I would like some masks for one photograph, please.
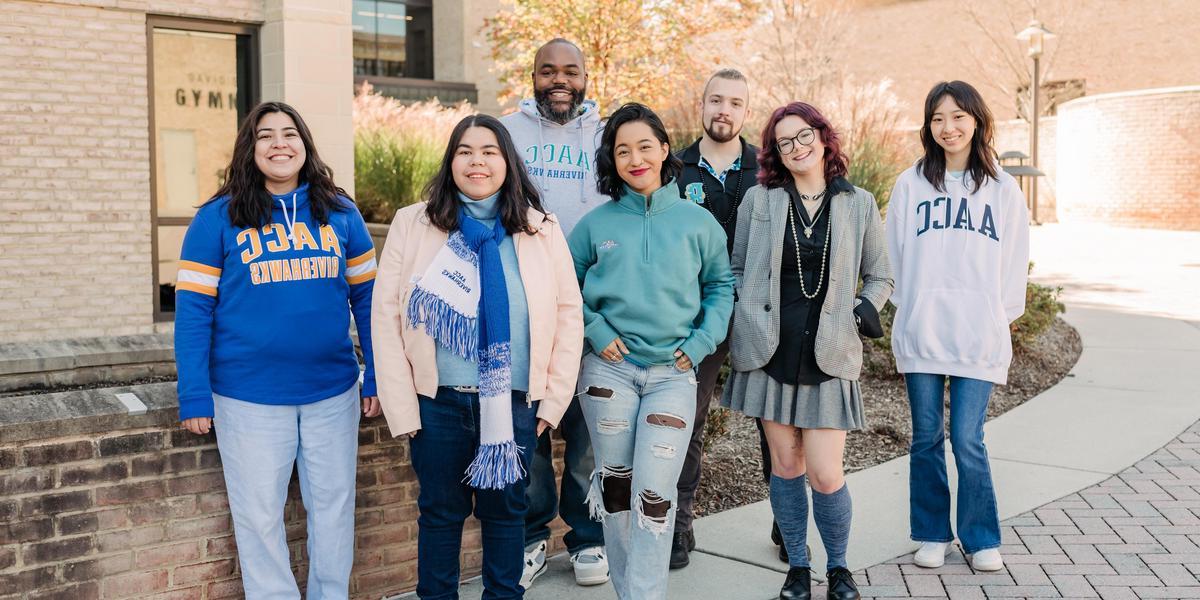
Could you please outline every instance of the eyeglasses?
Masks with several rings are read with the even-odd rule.
[[[796,148],[796,144],[807,146],[811,145],[815,139],[817,131],[813,128],[803,128],[793,137],[777,140],[776,145],[780,153],[785,155],[793,152]]]

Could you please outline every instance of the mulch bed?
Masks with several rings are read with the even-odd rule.
[[[696,497],[696,516],[715,513],[766,499],[769,491],[763,480],[757,429],[752,419],[726,410],[727,433],[707,441],[701,484]],[[903,379],[893,373],[880,373],[878,369],[861,379],[867,429],[849,433],[845,454],[846,472],[858,471],[907,454],[911,436],[911,420]],[[1083,347],[1076,330],[1059,317],[1028,349],[1014,357],[1007,385],[996,388],[989,403],[988,418],[994,418],[1034,397],[1062,380],[1077,362]],[[883,352],[870,347],[868,354]],[[719,419],[718,413],[712,413],[709,419]]]

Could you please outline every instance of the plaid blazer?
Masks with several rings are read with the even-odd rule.
[[[816,339],[816,360],[822,371],[832,376],[851,381],[859,379],[862,365],[862,346],[853,312],[855,298],[860,296],[881,311],[894,288],[888,257],[885,232],[877,205],[872,194],[854,186],[853,191],[841,192],[829,199],[831,242],[829,265],[829,289],[823,304]],[[785,188],[767,188],[760,185],[749,189],[738,211],[731,265],[736,281],[736,295],[730,335],[730,356],[733,370],[750,371],[764,367],[778,347],[780,326],[780,274],[790,198]]]

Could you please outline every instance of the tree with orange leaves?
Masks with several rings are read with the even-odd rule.
[[[670,0],[519,0],[484,22],[483,31],[490,44],[494,70],[504,84],[500,103],[531,95],[531,68],[535,51],[542,43],[558,36],[575,42],[585,54],[589,76],[588,98],[596,101],[603,111],[611,111],[625,101],[638,101],[657,108],[675,104],[681,95],[693,95],[692,89],[736,49],[717,42],[723,33],[745,27],[758,15],[757,0],[724,0],[708,2],[681,2]]]

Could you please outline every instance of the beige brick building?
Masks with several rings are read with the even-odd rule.
[[[259,100],[283,100],[296,106],[313,130],[320,151],[340,185],[353,192],[352,85],[366,78],[395,96],[417,98],[467,99],[494,113],[497,84],[487,73],[485,50],[473,41],[482,22],[498,5],[495,0],[0,0],[0,243],[0,343],[147,333],[170,330],[175,264],[182,235],[196,206],[218,188],[241,114]]]

